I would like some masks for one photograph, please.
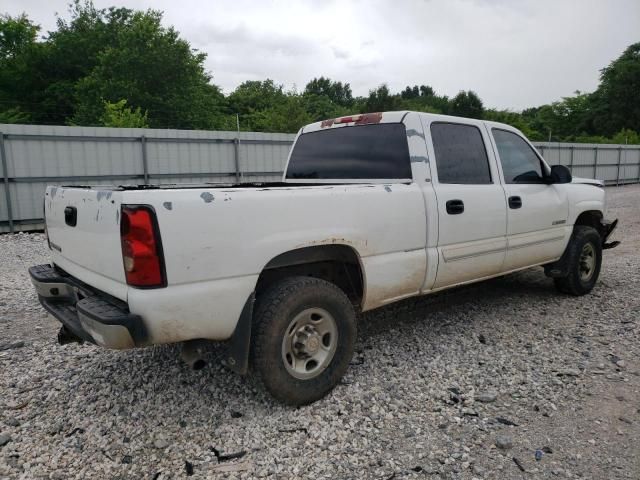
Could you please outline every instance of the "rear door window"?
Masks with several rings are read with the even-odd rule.
[[[476,126],[470,125],[437,122],[431,124],[431,134],[434,148],[439,184],[491,184],[492,182],[486,148],[480,131]]]
[[[342,127],[316,131],[300,135],[292,152],[287,171],[286,179],[351,179],[355,180],[376,179],[411,179],[410,159],[405,127],[402,123],[379,124]]]

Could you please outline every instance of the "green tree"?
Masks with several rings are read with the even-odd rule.
[[[249,115],[258,111],[264,110],[273,106],[284,99],[285,95],[282,85],[277,85],[271,78],[263,81],[246,81],[240,84],[228,97],[228,103],[231,111],[243,115]]]
[[[611,135],[620,130],[625,128],[640,132],[640,42],[628,46],[622,55],[601,71],[600,84],[593,97],[594,107],[594,126],[597,131],[607,135]]]
[[[635,131],[628,129],[623,129],[614,135],[611,140],[611,143],[622,144],[636,145],[640,145],[640,132]]]
[[[103,100],[115,103],[122,98],[148,112],[149,125],[157,127],[190,128],[223,128],[229,121],[226,100],[203,66],[205,55],[196,51],[172,28],[162,26],[162,13],[150,10],[145,12],[122,8],[97,9],[91,2],[77,0],[70,5],[69,18],[58,17],[56,29],[39,42],[34,38],[38,28],[24,16],[14,19],[4,16],[0,22],[0,39],[2,51],[0,58],[0,110],[17,106],[36,123],[98,125],[104,109]]]
[[[531,127],[524,117],[519,113],[506,110],[486,109],[483,114],[483,119],[508,124],[518,129],[524,133],[527,138],[534,140],[543,140],[537,132],[531,128]]]
[[[31,59],[38,47],[36,37],[40,27],[31,22],[25,14],[15,17],[7,15],[0,15],[0,122],[5,123],[27,123],[31,117],[29,113],[32,106],[29,100],[30,86],[29,78],[36,77],[40,74],[31,68]]]
[[[313,122],[346,115],[352,113],[352,109],[335,104],[328,96],[305,93],[302,97],[305,109],[309,116],[311,122]]]
[[[0,15],[0,60],[12,59],[18,56],[35,43],[37,34],[41,27],[31,22],[25,13],[17,17],[13,17],[6,15]]]
[[[397,108],[398,102],[398,96],[392,95],[387,85],[383,84],[378,87],[370,91],[368,97],[365,101],[364,106],[365,111],[361,113],[379,112],[394,110]]]
[[[310,116],[306,109],[303,97],[295,92],[288,92],[282,101],[271,106],[261,113],[263,122],[257,125],[256,131],[291,133],[297,132],[303,126],[314,121]]]
[[[450,114],[464,117],[480,119],[483,118],[484,109],[482,101],[476,93],[472,91],[460,91],[451,101],[450,110]]]
[[[104,111],[100,119],[103,126],[108,127],[146,128],[149,126],[147,112],[142,113],[140,107],[136,108],[135,110],[130,107],[127,107],[127,99],[123,99],[114,103],[106,101],[104,103]]]
[[[448,113],[449,109],[449,100],[447,96],[441,96],[437,95],[432,87],[425,85],[408,86],[401,92],[396,106],[398,109],[434,113]]]
[[[432,87],[424,85],[414,85],[413,87],[407,86],[401,93],[401,98],[406,99],[427,98],[435,96],[435,93]]]
[[[268,120],[269,116],[265,112],[269,111],[274,112],[285,102],[287,96],[284,91],[282,85],[277,85],[271,78],[263,81],[246,81],[241,84],[229,95],[227,99],[229,111],[239,115],[241,129],[248,131],[269,131]]]
[[[333,103],[338,106],[347,107],[351,107],[354,102],[350,85],[349,83],[336,82],[324,77],[319,77],[311,80],[306,86],[304,91],[304,95],[313,95],[321,97],[323,96],[328,98]]]
[[[4,110],[0,109],[0,123],[13,124],[26,124],[30,123],[30,115],[22,111],[21,111],[19,107],[11,107]]]
[[[77,102],[75,114],[72,119],[74,123],[93,124],[101,117],[103,99],[114,102],[124,98],[148,112],[150,125],[154,127],[195,128],[215,128],[218,123],[214,113],[222,111],[224,99],[218,88],[211,85],[209,76],[203,68],[204,54],[193,51],[188,43],[180,38],[173,28],[166,28],[161,25],[162,14],[156,11],[136,12],[119,8],[118,10],[100,11],[98,23],[112,23],[112,14],[117,17],[114,21],[121,24],[112,42],[104,47],[97,56],[97,62],[88,75],[80,79],[75,86]]]

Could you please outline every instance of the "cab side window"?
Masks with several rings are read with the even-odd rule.
[[[496,144],[506,184],[527,183],[543,183],[542,165],[540,159],[527,142],[518,135],[512,132],[494,128],[492,131]]]
[[[492,182],[486,148],[479,129],[475,126],[451,123],[436,122],[431,124],[430,128],[434,148],[439,184],[491,184]]]

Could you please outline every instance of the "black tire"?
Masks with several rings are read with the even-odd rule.
[[[251,356],[253,367],[267,389],[277,400],[295,406],[309,404],[323,397],[334,388],[346,371],[353,354],[356,337],[356,316],[353,306],[343,291],[333,284],[323,280],[309,277],[289,277],[272,285],[258,297],[254,318],[251,349]],[[294,376],[288,369],[284,353],[285,337],[292,321],[310,309],[321,309],[329,313],[337,332],[337,339],[334,339],[334,352],[327,365],[312,378],[301,379]],[[289,338],[293,338],[289,330]]]
[[[557,290],[564,293],[576,296],[584,295],[590,292],[596,284],[600,273],[602,258],[602,241],[598,231],[592,227],[579,225],[574,227],[573,233],[564,255],[568,271],[568,275],[564,277],[554,278],[554,282]],[[581,260],[584,250],[591,248],[594,255],[594,262],[593,269],[590,276],[586,278],[582,275]]]

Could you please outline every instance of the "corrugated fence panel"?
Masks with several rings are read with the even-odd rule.
[[[640,182],[640,149],[634,149],[624,148],[622,155],[622,165],[620,177],[624,183]]]
[[[249,132],[188,131],[183,130],[23,125],[0,125],[7,168],[6,176],[9,186],[10,204],[5,197],[4,171],[0,171],[0,232],[10,231],[12,222],[14,231],[37,229],[42,228],[42,198],[46,184],[107,185],[111,184],[176,183],[200,183],[271,182],[280,181],[295,134],[284,134]],[[548,143],[538,142],[534,144],[549,163],[567,165],[575,176],[600,178],[610,184],[640,182],[640,146]]]
[[[535,142],[533,143],[548,163],[553,165],[560,163],[569,167],[575,177],[597,178],[604,181],[608,185],[614,185],[639,182],[640,162],[640,145],[594,144],[578,144]]]
[[[8,202],[5,195],[4,170],[0,179],[0,232],[27,230],[42,228],[42,197],[47,184],[71,184],[94,185],[160,183],[222,183],[279,181],[294,135],[247,132],[190,131],[181,130],[23,125],[2,125],[0,129],[4,143],[10,197]]]
[[[6,201],[6,193],[4,182],[0,183],[0,232],[6,231],[2,229],[8,224],[8,208],[7,210],[8,205]]]

